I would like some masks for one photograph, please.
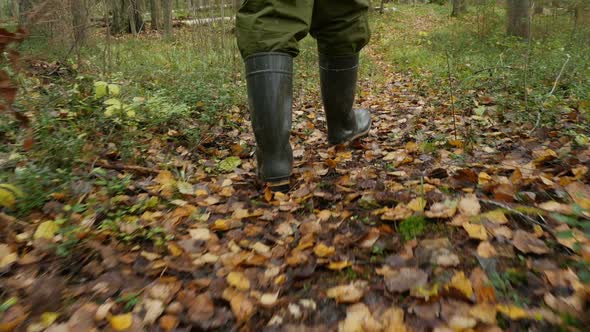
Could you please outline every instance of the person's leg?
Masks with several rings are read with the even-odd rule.
[[[293,156],[289,140],[291,131],[293,58],[298,54],[298,41],[308,33],[311,20],[313,4],[312,0],[245,0],[239,10],[236,19],[236,29],[238,46],[245,63],[251,119],[257,145],[256,152],[259,176],[272,190],[283,191],[288,188],[292,167]]]
[[[371,121],[369,112],[365,110],[353,110],[358,72],[359,52],[368,43],[370,36],[368,18],[369,0],[316,0],[312,21],[311,34],[317,40],[318,46],[322,97],[328,125],[328,140],[330,144],[344,144],[369,133]]]

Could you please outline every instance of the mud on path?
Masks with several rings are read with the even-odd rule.
[[[251,134],[246,109],[233,108],[226,124],[212,129],[196,150],[171,144],[165,139],[155,139],[145,165],[123,165],[106,157],[94,163],[104,170],[98,177],[111,184],[79,183],[24,221],[2,214],[0,289],[3,300],[0,330],[55,331],[113,330],[118,331],[162,330],[325,331],[551,331],[564,324],[587,327],[589,241],[584,229],[588,224],[590,201],[588,174],[590,150],[556,134],[558,130],[528,130],[502,121],[490,96],[472,92],[485,113],[453,109],[444,93],[416,85],[410,77],[383,63],[389,76],[382,87],[363,80],[359,105],[370,109],[375,120],[369,136],[350,147],[328,147],[324,120],[318,100],[295,105],[292,141],[295,155],[294,187],[288,194],[272,194],[255,183],[254,138]],[[566,114],[560,126],[566,127],[577,120],[576,113]]]

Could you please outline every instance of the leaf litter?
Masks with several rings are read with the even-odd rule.
[[[230,130],[212,129],[213,138],[198,148],[200,155],[155,153],[146,157],[150,165],[167,165],[152,172],[137,172],[136,164],[107,171],[112,179],[133,178],[122,195],[109,196],[95,186],[82,198],[66,191],[24,223],[2,214],[4,232],[0,246],[0,331],[26,326],[33,331],[75,331],[88,330],[139,331],[147,329],[268,330],[401,331],[447,331],[552,330],[573,320],[581,327],[590,324],[587,303],[590,296],[589,177],[590,147],[552,136],[528,137],[515,128],[492,125],[493,121],[472,123],[479,135],[470,145],[452,137],[453,124],[445,100],[429,89],[419,94],[413,80],[369,54],[391,74],[377,94],[371,82],[363,82],[360,104],[370,109],[375,121],[369,137],[356,143],[352,149],[328,146],[324,133],[325,123],[318,100],[295,105],[293,139],[296,184],[289,194],[274,193],[256,186],[255,162],[245,150],[255,147],[244,109],[232,108],[229,116],[237,125]],[[424,138],[443,132],[449,136],[430,150]],[[70,206],[83,203],[89,208],[74,212]],[[117,223],[106,223],[118,212]],[[105,155],[99,164],[113,163]],[[470,118],[456,115],[461,124]]]

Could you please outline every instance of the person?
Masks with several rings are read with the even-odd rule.
[[[369,0],[244,0],[236,16],[236,30],[238,47],[244,60],[251,120],[257,146],[256,153],[258,177],[273,191],[287,191],[293,167],[293,155],[289,139],[292,122],[293,58],[299,54],[298,42],[309,33],[316,39],[319,57],[320,82],[322,99],[328,127],[328,142],[333,145],[346,144],[368,134],[371,124],[371,118],[368,110],[353,110],[358,73],[359,53],[370,40],[370,32],[368,18]]]

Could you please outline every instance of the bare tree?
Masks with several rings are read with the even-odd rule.
[[[151,28],[154,30],[159,30],[161,26],[161,15],[162,17],[161,5],[160,0],[150,0],[151,12]]]
[[[508,23],[507,30],[507,34],[523,38],[528,38],[530,30],[529,21],[529,17],[531,14],[531,8],[530,0],[507,0]]]
[[[173,25],[172,18],[173,20],[172,4],[172,0],[163,0],[163,23],[165,32],[167,36],[171,36],[172,34]]]
[[[465,0],[452,0],[452,12],[451,16],[453,17],[457,17],[463,14],[466,10],[467,9]]]
[[[74,45],[77,49],[85,45],[87,38],[87,31],[89,24],[89,0],[69,0],[69,2],[72,18],[72,22]]]

